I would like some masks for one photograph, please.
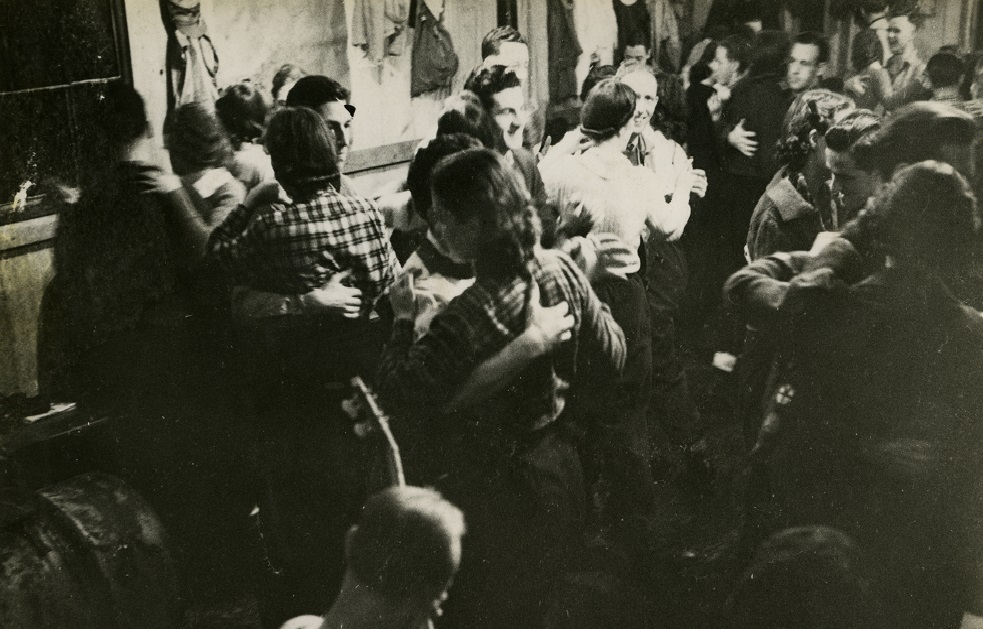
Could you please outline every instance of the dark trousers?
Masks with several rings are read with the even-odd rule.
[[[644,270],[651,328],[652,374],[649,407],[650,420],[658,423],[672,441],[686,446],[700,439],[705,431],[698,410],[690,394],[687,377],[677,349],[676,332],[676,319],[686,289],[687,271],[685,256],[679,244],[666,241],[657,236],[649,239],[644,248]]]
[[[437,488],[464,511],[468,532],[465,539],[462,564],[439,623],[442,628],[489,628],[540,627],[558,576],[577,553],[584,528],[587,498],[581,466],[573,438],[555,424],[520,439],[512,454],[506,453],[490,466],[474,464],[476,460],[488,458],[473,453],[487,446],[476,444],[466,452],[458,452],[459,465],[437,484]]]

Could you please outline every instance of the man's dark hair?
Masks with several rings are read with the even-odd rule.
[[[489,32],[483,39],[481,45],[481,54],[482,60],[499,53],[501,43],[506,42],[510,42],[523,44],[527,43],[520,33],[514,28],[510,26],[500,26]]]
[[[828,40],[824,35],[810,31],[804,31],[794,37],[793,44],[811,45],[817,47],[818,51],[817,63],[827,63],[830,58],[830,45]]]
[[[484,68],[479,72],[468,79],[463,88],[475,94],[485,108],[489,111],[494,110],[494,103],[493,96],[507,89],[521,87],[521,83],[515,73],[503,66],[497,65],[490,68]]]
[[[756,37],[752,46],[748,71],[750,75],[755,76],[770,74],[785,75],[790,46],[789,38],[785,32],[774,30],[762,30]]]
[[[781,629],[792,627],[799,629],[817,629],[828,627],[843,629],[867,629],[876,617],[872,598],[861,562],[860,552],[850,538],[836,530],[818,526],[785,530],[769,538],[758,550],[752,563],[738,584],[728,603],[727,626],[732,628]]]
[[[435,599],[444,591],[458,568],[461,538],[465,532],[464,516],[461,511],[434,490],[417,487],[402,486],[388,488],[370,496],[363,507],[358,523],[350,532],[346,549],[346,558],[349,569],[359,582],[384,598],[397,601],[422,598]]]
[[[311,75],[300,78],[289,91],[286,102],[288,107],[305,107],[315,110],[330,102],[343,101],[347,104],[351,96],[349,90],[333,79],[322,75]]]
[[[872,111],[865,109],[856,109],[834,124],[825,132],[826,147],[837,153],[843,153],[851,149],[858,141],[881,128],[882,118]]]
[[[102,99],[98,101],[97,109],[98,115],[94,117],[97,126],[106,140],[113,146],[118,148],[147,134],[149,127],[144,100],[138,92],[131,86],[122,82],[114,82],[105,88]]]
[[[853,39],[850,52],[851,64],[856,72],[862,72],[874,62],[882,62],[884,53],[883,45],[877,33],[870,29],[865,29],[857,34]]]
[[[921,26],[924,22],[924,16],[919,9],[917,0],[898,0],[893,3],[889,10],[888,18],[906,17],[917,28]]]
[[[731,34],[721,41],[718,45],[726,50],[727,56],[731,61],[738,63],[738,69],[740,73],[746,72],[750,65],[754,39],[742,34]]]
[[[934,89],[950,87],[958,87],[965,71],[963,60],[956,54],[949,52],[938,52],[928,60],[925,71]]]
[[[412,198],[414,211],[429,224],[429,212],[432,205],[431,180],[432,173],[437,164],[444,158],[467,149],[481,148],[482,144],[473,136],[463,133],[438,133],[437,137],[426,146],[417,151],[409,167],[406,184]]]
[[[514,169],[508,165],[500,154],[483,148],[463,151],[441,160],[432,175],[432,190],[434,202],[460,220],[475,217],[478,222],[478,250],[475,262],[476,276],[504,280],[531,276],[529,266],[535,258],[535,246],[539,241],[538,222],[526,188]]]
[[[336,190],[340,189],[340,174],[338,169],[335,137],[324,120],[310,107],[288,107],[278,111],[271,120],[265,138],[265,142],[277,180],[292,197],[311,195],[331,184]]]
[[[859,168],[871,172],[877,172],[887,181],[900,164],[910,164],[922,161],[943,158],[942,151],[943,146],[949,144],[971,145],[975,139],[976,124],[972,115],[945,103],[926,101],[918,101],[896,110],[879,131],[869,136],[853,147],[854,158]]]

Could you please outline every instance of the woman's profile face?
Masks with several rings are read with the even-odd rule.
[[[656,78],[648,72],[633,72],[622,77],[621,82],[634,90],[637,95],[636,107],[633,122],[634,131],[638,132],[649,126],[658,102],[658,96],[657,92],[658,84]]]

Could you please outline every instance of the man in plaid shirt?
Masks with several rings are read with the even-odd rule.
[[[334,148],[328,130],[314,113],[303,109],[285,110],[271,121],[267,141],[278,180],[294,201],[288,204],[279,201],[258,211],[241,204],[212,234],[208,243],[208,256],[220,264],[233,284],[247,286],[255,290],[298,295],[320,288],[330,281],[346,278],[351,287],[362,294],[356,313],[364,318],[372,312],[378,299],[393,282],[400,267],[385,232],[382,217],[373,203],[366,199],[340,195],[333,186],[339,175],[333,158]],[[307,140],[297,128],[304,125],[309,126]],[[290,159],[304,154],[303,161]]]

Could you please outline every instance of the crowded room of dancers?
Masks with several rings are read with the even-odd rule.
[[[983,4],[977,0],[0,0],[0,628],[22,629],[983,629],[983,105]]]

